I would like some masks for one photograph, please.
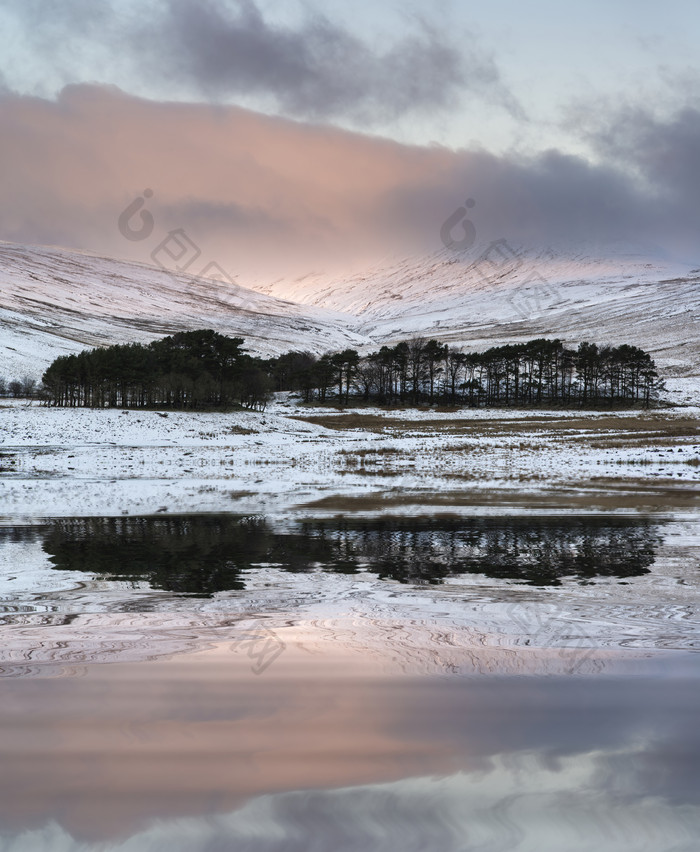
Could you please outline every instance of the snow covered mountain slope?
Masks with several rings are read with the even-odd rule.
[[[348,312],[357,318],[356,331],[377,341],[393,341],[415,333],[479,349],[492,345],[544,336],[559,337],[572,344],[585,340],[614,343],[626,342],[650,350],[667,375],[700,375],[700,270],[669,263],[652,262],[640,256],[621,253],[605,257],[590,253],[517,252],[502,240],[466,254],[456,254],[445,250],[430,257],[397,262],[341,281],[312,276],[292,281],[277,281],[263,290],[304,304]]]
[[[472,349],[544,336],[562,338],[572,346],[585,339],[601,343],[631,343],[651,352],[665,375],[680,387],[687,380],[694,396],[700,385],[700,270],[648,260],[644,255],[515,251],[503,240],[464,254],[443,251],[430,257],[399,261],[342,279],[318,275],[258,284],[255,290],[74,251],[0,243],[0,377],[38,376],[56,355],[123,341],[145,341],[181,330],[208,327],[245,338],[251,352],[268,355],[301,348],[318,353],[348,347],[363,349],[421,334]]]
[[[0,376],[11,378],[27,375],[38,377],[56,356],[88,348],[124,342],[143,342],[179,331],[207,327],[226,334],[245,337],[248,350],[256,354],[271,355],[298,348],[319,352],[368,343],[367,339],[353,332],[344,318],[325,309],[298,305],[230,284],[166,271],[137,263],[120,261],[62,249],[0,243]]]

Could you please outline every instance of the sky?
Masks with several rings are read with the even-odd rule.
[[[192,273],[208,266],[244,283],[320,271],[340,272],[396,257],[440,251],[442,223],[470,198],[469,215],[481,240],[506,238],[514,245],[601,253],[623,250],[700,265],[700,64],[696,48],[700,34],[700,5],[690,0],[636,0],[441,2],[246,0],[63,0],[3,0],[0,9],[3,50],[0,56],[0,239],[31,244],[51,244],[151,262],[165,254]]]

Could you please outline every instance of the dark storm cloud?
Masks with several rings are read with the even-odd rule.
[[[687,192],[691,188],[696,197],[700,187],[700,111],[694,107],[686,107],[664,120],[648,110],[640,108],[629,108],[602,117],[589,133],[589,138],[597,150],[608,159],[622,166],[626,164],[634,167],[649,181],[664,185],[677,192]]]
[[[637,104],[579,104],[569,112],[569,126],[575,127],[580,138],[586,140],[599,160],[621,177],[632,177],[631,185],[640,189],[637,199],[628,199],[621,212],[634,222],[650,222],[656,231],[679,245],[689,240],[700,246],[700,117],[696,95],[685,99],[686,103],[672,110],[660,99],[653,103]]]
[[[470,197],[477,202],[470,214],[480,238],[489,240],[501,238],[530,247],[554,246],[583,249],[588,245],[601,245],[614,242],[638,243],[643,238],[651,250],[658,250],[661,225],[664,231],[673,225],[672,220],[662,221],[659,205],[654,209],[651,191],[609,164],[593,164],[584,158],[552,150],[527,157],[515,154],[498,156],[482,151],[455,151],[446,175],[420,175],[385,196],[383,212],[387,227],[403,222],[407,231],[424,227],[428,210],[434,222]]]
[[[465,96],[477,96],[522,118],[522,110],[503,83],[493,58],[481,51],[474,37],[465,33],[458,41],[434,25],[419,20],[394,42],[378,48],[314,11],[293,27],[274,22],[251,0],[165,0],[134,12],[102,0],[68,0],[46,13],[36,1],[10,2],[28,40],[49,47],[54,61],[52,72],[62,75],[62,82],[114,81],[113,74],[127,68],[133,91],[181,96],[223,100],[254,96],[271,99],[286,114],[316,119],[349,118],[384,122],[410,112],[434,112],[456,104]]]

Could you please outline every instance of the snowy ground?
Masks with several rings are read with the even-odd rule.
[[[499,507],[506,503],[552,511],[585,508],[657,510],[693,507],[700,491],[700,408],[681,408],[647,412],[546,412],[503,410],[419,411],[340,410],[302,407],[283,395],[264,412],[208,413],[65,409],[5,402],[0,408],[0,504],[3,517],[29,517],[231,511],[285,516],[290,512],[327,511],[410,511],[421,505],[454,509]]]

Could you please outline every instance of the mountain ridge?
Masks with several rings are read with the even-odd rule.
[[[319,353],[350,347],[366,350],[413,336],[435,337],[452,345],[474,350],[541,337],[559,337],[571,345],[586,339],[603,344],[629,343],[648,350],[668,377],[700,377],[700,270],[628,253],[605,256],[583,251],[566,255],[549,250],[527,252],[497,241],[462,255],[445,250],[426,257],[405,258],[343,277],[314,274],[244,287],[69,249],[0,243],[0,322],[3,328],[1,376],[37,375],[58,355],[117,342],[142,342],[179,331],[205,327],[243,338],[253,354],[274,355],[296,348]]]

